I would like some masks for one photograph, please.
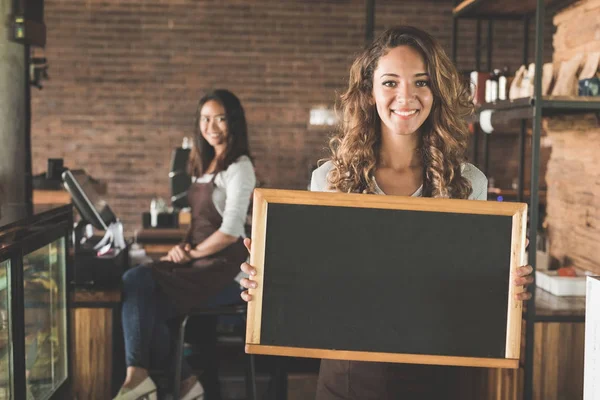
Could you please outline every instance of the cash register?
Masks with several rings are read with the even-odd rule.
[[[124,239],[122,225],[108,205],[100,197],[91,184],[90,179],[83,170],[65,170],[62,175],[63,185],[70,194],[73,203],[79,214],[80,218],[75,225],[73,233],[74,262],[73,283],[77,286],[84,286],[92,288],[104,288],[119,287],[121,280],[121,276],[128,267],[128,246]],[[94,236],[94,228],[102,233]]]

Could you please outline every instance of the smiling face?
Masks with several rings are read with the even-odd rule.
[[[213,100],[208,100],[202,107],[200,111],[199,126],[201,134],[208,143],[210,145],[215,148],[216,154],[219,154],[225,150],[227,145],[228,130],[225,109],[220,102]]]
[[[410,46],[404,45],[393,48],[380,58],[373,75],[373,89],[372,93],[381,122],[381,134],[404,135],[411,135],[417,132],[431,112],[433,101],[433,94],[430,87],[430,78],[427,73],[427,69],[423,58],[419,52]]]

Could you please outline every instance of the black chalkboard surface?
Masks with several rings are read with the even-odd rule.
[[[385,196],[256,189],[254,203],[251,263],[257,268],[258,289],[251,291],[255,299],[248,304],[247,351],[252,353],[357,360],[433,364],[517,368],[520,344],[521,302],[514,300],[518,289],[511,285],[510,273],[524,262],[526,204]]]

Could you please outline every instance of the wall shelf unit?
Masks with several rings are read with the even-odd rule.
[[[501,1],[479,0],[466,0],[456,4],[453,10],[453,14],[454,18],[474,19],[512,19],[519,20],[526,16],[531,16],[535,14],[538,6],[537,0],[505,0]],[[563,8],[576,1],[573,0],[545,0],[544,4],[548,11]]]
[[[523,21],[523,64],[529,64],[528,46],[529,42],[529,19],[535,20],[535,41],[534,58],[535,66],[534,93],[531,97],[482,105],[477,108],[475,114],[470,122],[478,122],[482,111],[492,111],[490,116],[492,123],[520,122],[519,165],[517,201],[525,201],[527,195],[530,207],[529,226],[529,243],[536,243],[538,231],[540,196],[539,184],[540,166],[540,145],[542,117],[588,113],[595,113],[600,116],[600,98],[587,97],[541,96],[541,82],[543,59],[545,13],[550,10],[555,12],[577,2],[573,0],[466,0],[461,2],[455,1],[453,12],[452,58],[456,64],[457,54],[458,22],[461,19],[473,19],[477,21],[475,56],[476,61],[475,70],[482,71],[480,60],[481,30],[481,21],[486,20],[488,25],[487,46],[487,68],[491,69],[492,60],[491,51],[493,24],[494,20],[508,20]],[[549,301],[546,296],[534,287],[530,289],[533,297],[528,303],[524,319],[526,328],[523,365],[524,373],[522,393],[517,393],[520,388],[515,387],[510,390],[510,399],[532,400],[539,397],[541,393],[534,393],[534,386],[540,373],[540,365],[534,365],[534,352],[539,343],[534,345],[536,327],[541,329],[554,323],[570,323],[582,325],[584,315],[566,315],[542,312],[536,301],[537,296],[541,306]],[[531,186],[527,194],[524,188],[525,140],[531,140]],[[484,173],[488,174],[489,145],[487,133],[482,137],[484,141]],[[536,269],[536,251],[529,251],[529,263]],[[474,146],[478,149],[478,127],[475,123]],[[532,135],[527,135],[527,123],[531,124]],[[477,150],[473,161],[477,164]],[[538,316],[536,310],[541,311]]]
[[[535,97],[527,97],[511,100],[507,100],[491,103],[487,103],[477,106],[471,122],[478,122],[481,112],[489,110],[493,112],[493,123],[504,123],[519,120],[529,120],[533,119],[535,106]],[[541,105],[542,117],[548,117],[562,115],[569,115],[593,112],[600,112],[600,97],[556,96],[543,96]]]

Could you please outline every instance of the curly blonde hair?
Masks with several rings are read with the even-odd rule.
[[[342,117],[340,130],[330,141],[332,168],[327,178],[331,189],[343,192],[366,193],[375,193],[374,173],[377,166],[381,141],[381,121],[373,100],[373,75],[380,58],[396,47],[404,45],[411,46],[422,55],[430,80],[434,100],[430,114],[421,127],[419,145],[424,167],[423,196],[431,197],[468,198],[472,191],[471,183],[461,175],[461,166],[465,159],[468,136],[468,130],[465,118],[473,112],[469,86],[461,77],[454,65],[434,38],[423,31],[413,27],[403,26],[387,30],[359,55],[351,67],[348,90],[339,98]]]

